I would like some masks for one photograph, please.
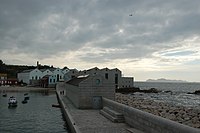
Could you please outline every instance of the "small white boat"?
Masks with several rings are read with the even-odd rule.
[[[8,101],[9,106],[7,107],[17,107],[17,99],[13,96],[12,95],[9,99],[9,103]]]

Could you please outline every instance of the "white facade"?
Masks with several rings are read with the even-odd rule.
[[[17,74],[18,81],[22,81],[27,84],[30,84],[30,81],[33,80],[37,80],[41,79],[43,75],[42,76],[42,72],[38,69],[37,68],[35,69],[29,70],[25,70],[22,72]]]
[[[53,75],[53,72],[48,69],[46,69],[42,71],[42,77],[43,77],[47,75]]]
[[[44,77],[44,76],[49,75],[49,84],[54,84],[59,81],[63,81],[64,79],[64,73],[66,73],[70,70],[66,69],[62,69],[64,70],[58,68],[54,69],[56,68],[50,69],[42,69],[40,70],[36,68],[36,69],[29,70],[25,70],[17,75],[18,81],[22,81],[27,84],[32,84],[36,82],[34,81],[38,81]]]
[[[22,72],[17,74],[17,78],[19,82],[21,81],[27,84],[31,83],[30,82],[29,80],[31,79],[29,79],[30,71],[31,71],[33,70],[26,70]]]
[[[65,80],[64,79],[64,74],[61,69],[57,68],[58,69],[53,70],[53,75],[57,76],[56,77],[56,82],[61,81]]]
[[[29,79],[34,80],[38,80],[42,78],[43,77],[43,73],[38,69],[37,68],[35,69],[34,70],[30,72]]]

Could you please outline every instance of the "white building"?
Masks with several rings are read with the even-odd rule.
[[[22,72],[17,74],[18,81],[21,81],[27,84],[32,84],[32,81],[37,81],[43,77],[43,74],[42,73],[39,69],[35,68],[37,69],[26,70],[22,71]]]
[[[17,74],[18,80],[19,81],[21,81],[29,85],[39,85],[40,79],[44,78],[42,77],[47,78],[48,76],[48,83],[46,84],[56,84],[56,82],[63,81],[64,81],[64,74],[70,71],[68,70],[70,69],[65,68],[67,69],[54,68],[44,69],[40,69],[40,70],[36,68],[37,69],[25,70]]]

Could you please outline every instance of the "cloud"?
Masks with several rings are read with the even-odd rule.
[[[1,0],[0,11],[0,56],[10,63],[26,63],[30,64],[36,60],[41,60],[48,64],[53,64],[53,60],[57,59],[56,64],[65,65],[64,60],[75,65],[80,64],[85,64],[79,68],[85,67],[105,64],[112,67],[126,68],[119,63],[130,65],[130,70],[136,67],[138,71],[169,70],[178,70],[174,68],[183,65],[189,62],[198,62],[199,58],[199,37],[200,33],[199,29],[200,25],[200,2],[196,0],[189,1],[185,0],[171,0],[167,1],[163,0],[150,0],[146,1],[142,0],[124,0],[126,1],[117,0],[113,1],[109,0],[95,0],[87,1],[75,0],[62,1],[46,0],[42,1],[38,0],[17,0],[15,1]]]

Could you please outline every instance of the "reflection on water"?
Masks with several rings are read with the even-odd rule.
[[[5,133],[3,132],[14,133],[34,133],[32,132],[39,133],[50,133],[50,132],[54,133],[58,133],[67,132],[65,121],[63,119],[61,111],[59,108],[53,108],[52,105],[53,104],[57,103],[56,95],[54,94],[47,95],[45,96],[40,93],[29,93],[30,99],[27,104],[21,104],[24,99],[24,93],[8,93],[7,97],[2,97],[2,94],[0,97],[0,132]],[[14,96],[17,98],[18,102],[18,106],[15,108],[8,108],[8,99],[10,96]]]

